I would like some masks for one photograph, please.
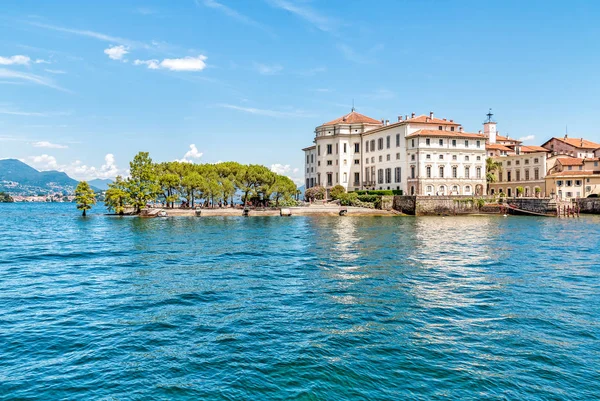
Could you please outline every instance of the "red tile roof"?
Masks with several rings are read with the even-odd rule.
[[[545,177],[553,177],[572,176],[587,176],[600,175],[600,171],[580,170],[567,171],[569,170],[566,171],[558,172],[557,173],[549,174]]]
[[[439,137],[465,138],[468,139],[479,139],[484,140],[487,138],[482,134],[478,134],[455,131],[437,130],[431,130],[423,129],[412,133],[406,136],[406,138],[416,137],[420,136]]]
[[[347,124],[373,124],[382,125],[381,121],[374,119],[356,112],[355,110],[350,113],[331,121],[327,122],[321,125],[328,126],[326,125]]]
[[[453,121],[451,121],[444,119],[440,119],[435,117],[431,118],[427,116],[423,115],[422,115],[411,118],[406,119],[408,120],[404,120],[404,122],[424,124],[427,124],[446,125],[458,126],[461,125]]]
[[[534,146],[526,145],[528,146],[523,145],[522,147],[521,145],[521,152],[527,153],[542,152],[549,152],[549,150],[540,146]]]
[[[500,144],[487,144],[486,147],[486,149],[491,150],[498,150],[510,152],[513,152],[513,149],[509,148],[504,145]]]
[[[559,158],[558,157],[557,162],[564,166],[572,166],[583,165],[583,160],[585,159],[579,158],[571,158],[567,157],[565,158]]]
[[[496,138],[497,141],[507,141],[516,143],[520,143],[523,142],[516,139],[511,138],[502,136],[501,135],[497,135]]]
[[[595,149],[600,148],[600,144],[595,143],[591,141],[586,140],[582,138],[560,138],[554,137],[549,140],[545,142],[542,146],[545,145],[554,139],[567,144],[576,148],[585,149]]]

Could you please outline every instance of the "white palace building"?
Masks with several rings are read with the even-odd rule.
[[[399,190],[408,195],[477,195],[486,193],[485,161],[486,155],[486,141],[495,142],[496,132],[496,122],[484,123],[484,133],[465,133],[461,125],[451,120],[434,117],[433,111],[427,115],[399,116],[397,122],[379,121],[358,113],[353,109],[350,113],[339,118],[316,127],[314,145],[303,149],[305,156],[305,179],[306,189],[320,184],[328,190],[338,184],[350,191],[368,189]]]

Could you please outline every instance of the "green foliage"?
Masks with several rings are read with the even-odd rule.
[[[358,200],[359,200],[362,202],[373,203],[377,201],[380,197],[381,196],[375,195],[357,195]]]
[[[77,204],[77,209],[84,211],[81,215],[86,216],[86,211],[92,208],[93,205],[96,204],[96,199],[94,191],[90,188],[89,184],[85,181],[81,181],[77,186],[75,192],[75,200]]]
[[[475,200],[475,203],[478,209],[481,209],[486,203],[486,201],[482,198],[480,198]]]
[[[355,193],[345,193],[345,192],[339,195],[339,197],[340,205],[345,206],[355,206],[358,200],[358,195]]]
[[[518,187],[516,187],[516,192],[517,196],[522,195],[524,192],[524,188],[520,186]]]
[[[305,190],[305,198],[307,201],[322,200],[325,198],[326,194],[326,190],[324,187],[320,186],[315,186]]]
[[[117,176],[115,182],[108,184],[108,190],[106,190],[105,195],[104,203],[108,210],[121,215],[124,214],[126,207],[130,205],[131,201],[129,195],[128,186],[128,182],[123,180],[121,176]]]
[[[486,160],[486,179],[488,183],[493,183],[497,181],[496,172],[501,172],[502,170],[502,163],[498,161],[495,161],[493,158],[489,157]]]
[[[346,191],[344,187],[338,184],[339,185],[334,186],[330,191],[330,195],[333,200],[341,199],[341,196],[346,193]]]
[[[270,190],[275,201],[275,206],[277,207],[282,199],[289,203],[293,200],[293,197],[296,193],[297,188],[295,184],[289,177],[278,175],[270,189]]]
[[[160,192],[160,187],[158,183],[157,168],[153,163],[148,152],[139,152],[130,163],[130,172],[131,176],[128,182],[129,195],[132,205],[137,213],[139,210],[147,205],[146,204],[155,200]]]
[[[0,192],[0,203],[10,203],[14,202],[14,200],[9,194],[4,192]]]
[[[541,193],[541,189],[538,187],[537,186],[534,190],[535,193],[537,194]]]

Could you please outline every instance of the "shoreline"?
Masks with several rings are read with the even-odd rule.
[[[382,217],[401,216],[405,215],[394,210],[383,210],[357,207],[321,206],[310,206],[308,207],[290,207],[278,209],[272,209],[258,210],[252,209],[248,210],[248,217],[273,216],[291,217],[296,216],[341,216],[340,211],[346,211],[345,216],[355,217],[362,216],[377,216]],[[162,210],[168,214],[164,217],[175,217],[180,216],[185,217],[240,216],[244,216],[244,210],[231,208],[199,209],[200,215],[197,214],[195,209],[185,209],[151,208],[140,214],[140,217],[152,218],[157,217],[155,213]],[[285,213],[289,210],[289,214]]]

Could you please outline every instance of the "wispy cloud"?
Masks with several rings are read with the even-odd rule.
[[[359,64],[371,64],[375,62],[376,57],[377,53],[383,50],[383,45],[379,44],[374,46],[370,49],[366,51],[357,51],[352,47],[345,44],[341,43],[337,45],[338,49],[347,60]]]
[[[298,75],[305,76],[314,76],[320,73],[326,72],[328,68],[324,67],[314,67],[316,68],[311,68],[306,70],[300,71],[299,70]]]
[[[124,56],[129,53],[128,49],[126,46],[122,45],[116,45],[112,46],[109,46],[106,50],[105,48],[104,52],[109,58],[113,60],[116,60],[127,61],[123,59]]]
[[[198,6],[204,5],[203,6],[220,11],[227,16],[240,22],[246,25],[258,28],[274,36],[273,32],[268,28],[255,20],[247,16],[228,6],[214,0],[194,0]]]
[[[251,114],[256,115],[266,116],[279,118],[288,117],[314,117],[314,115],[305,112],[301,110],[283,111],[277,110],[263,109],[248,107],[243,107],[234,105],[226,104],[216,104],[217,107],[225,108],[239,111]]]
[[[66,71],[62,70],[48,69],[43,70],[45,71],[52,74],[66,74]]]
[[[63,116],[70,115],[70,112],[34,112],[17,110],[2,108],[0,108],[0,114],[7,115],[21,116],[36,117],[44,117],[59,116]]]
[[[166,69],[172,71],[201,71],[205,69],[206,65],[205,60],[208,58],[202,54],[196,57],[189,57],[169,59],[164,59],[161,61],[155,59],[147,60],[135,60],[133,65],[146,65],[150,69]]]
[[[61,87],[59,85],[55,84],[53,80],[45,77],[34,74],[16,71],[0,68],[0,78],[4,78],[15,79],[20,80],[39,85],[48,87],[68,93],[72,93],[71,91]]]
[[[337,30],[339,23],[336,19],[322,14],[304,4],[303,5],[286,0],[267,0],[272,6],[289,12],[306,21],[322,31],[331,33]]]
[[[277,74],[283,70],[283,66],[276,64],[272,65],[268,65],[259,63],[254,63],[254,67],[260,74],[265,75],[273,75]]]
[[[69,146],[52,143],[48,141],[40,141],[38,142],[33,142],[32,145],[34,147],[41,148],[60,149],[65,149]]]
[[[27,162],[35,168],[41,171],[53,170],[62,171],[66,173],[70,176],[76,179],[113,178],[125,172],[118,168],[113,154],[110,153],[105,155],[104,164],[100,167],[89,166],[84,164],[78,160],[69,164],[63,164],[59,163],[55,156],[45,154],[37,156],[31,156],[27,158]]]
[[[0,65],[29,65],[30,61],[31,61],[30,57],[23,55],[13,55],[15,56],[5,57],[0,56]]]
[[[531,141],[535,139],[535,135],[528,135],[523,137],[522,137],[517,140],[524,142],[527,141]]]

